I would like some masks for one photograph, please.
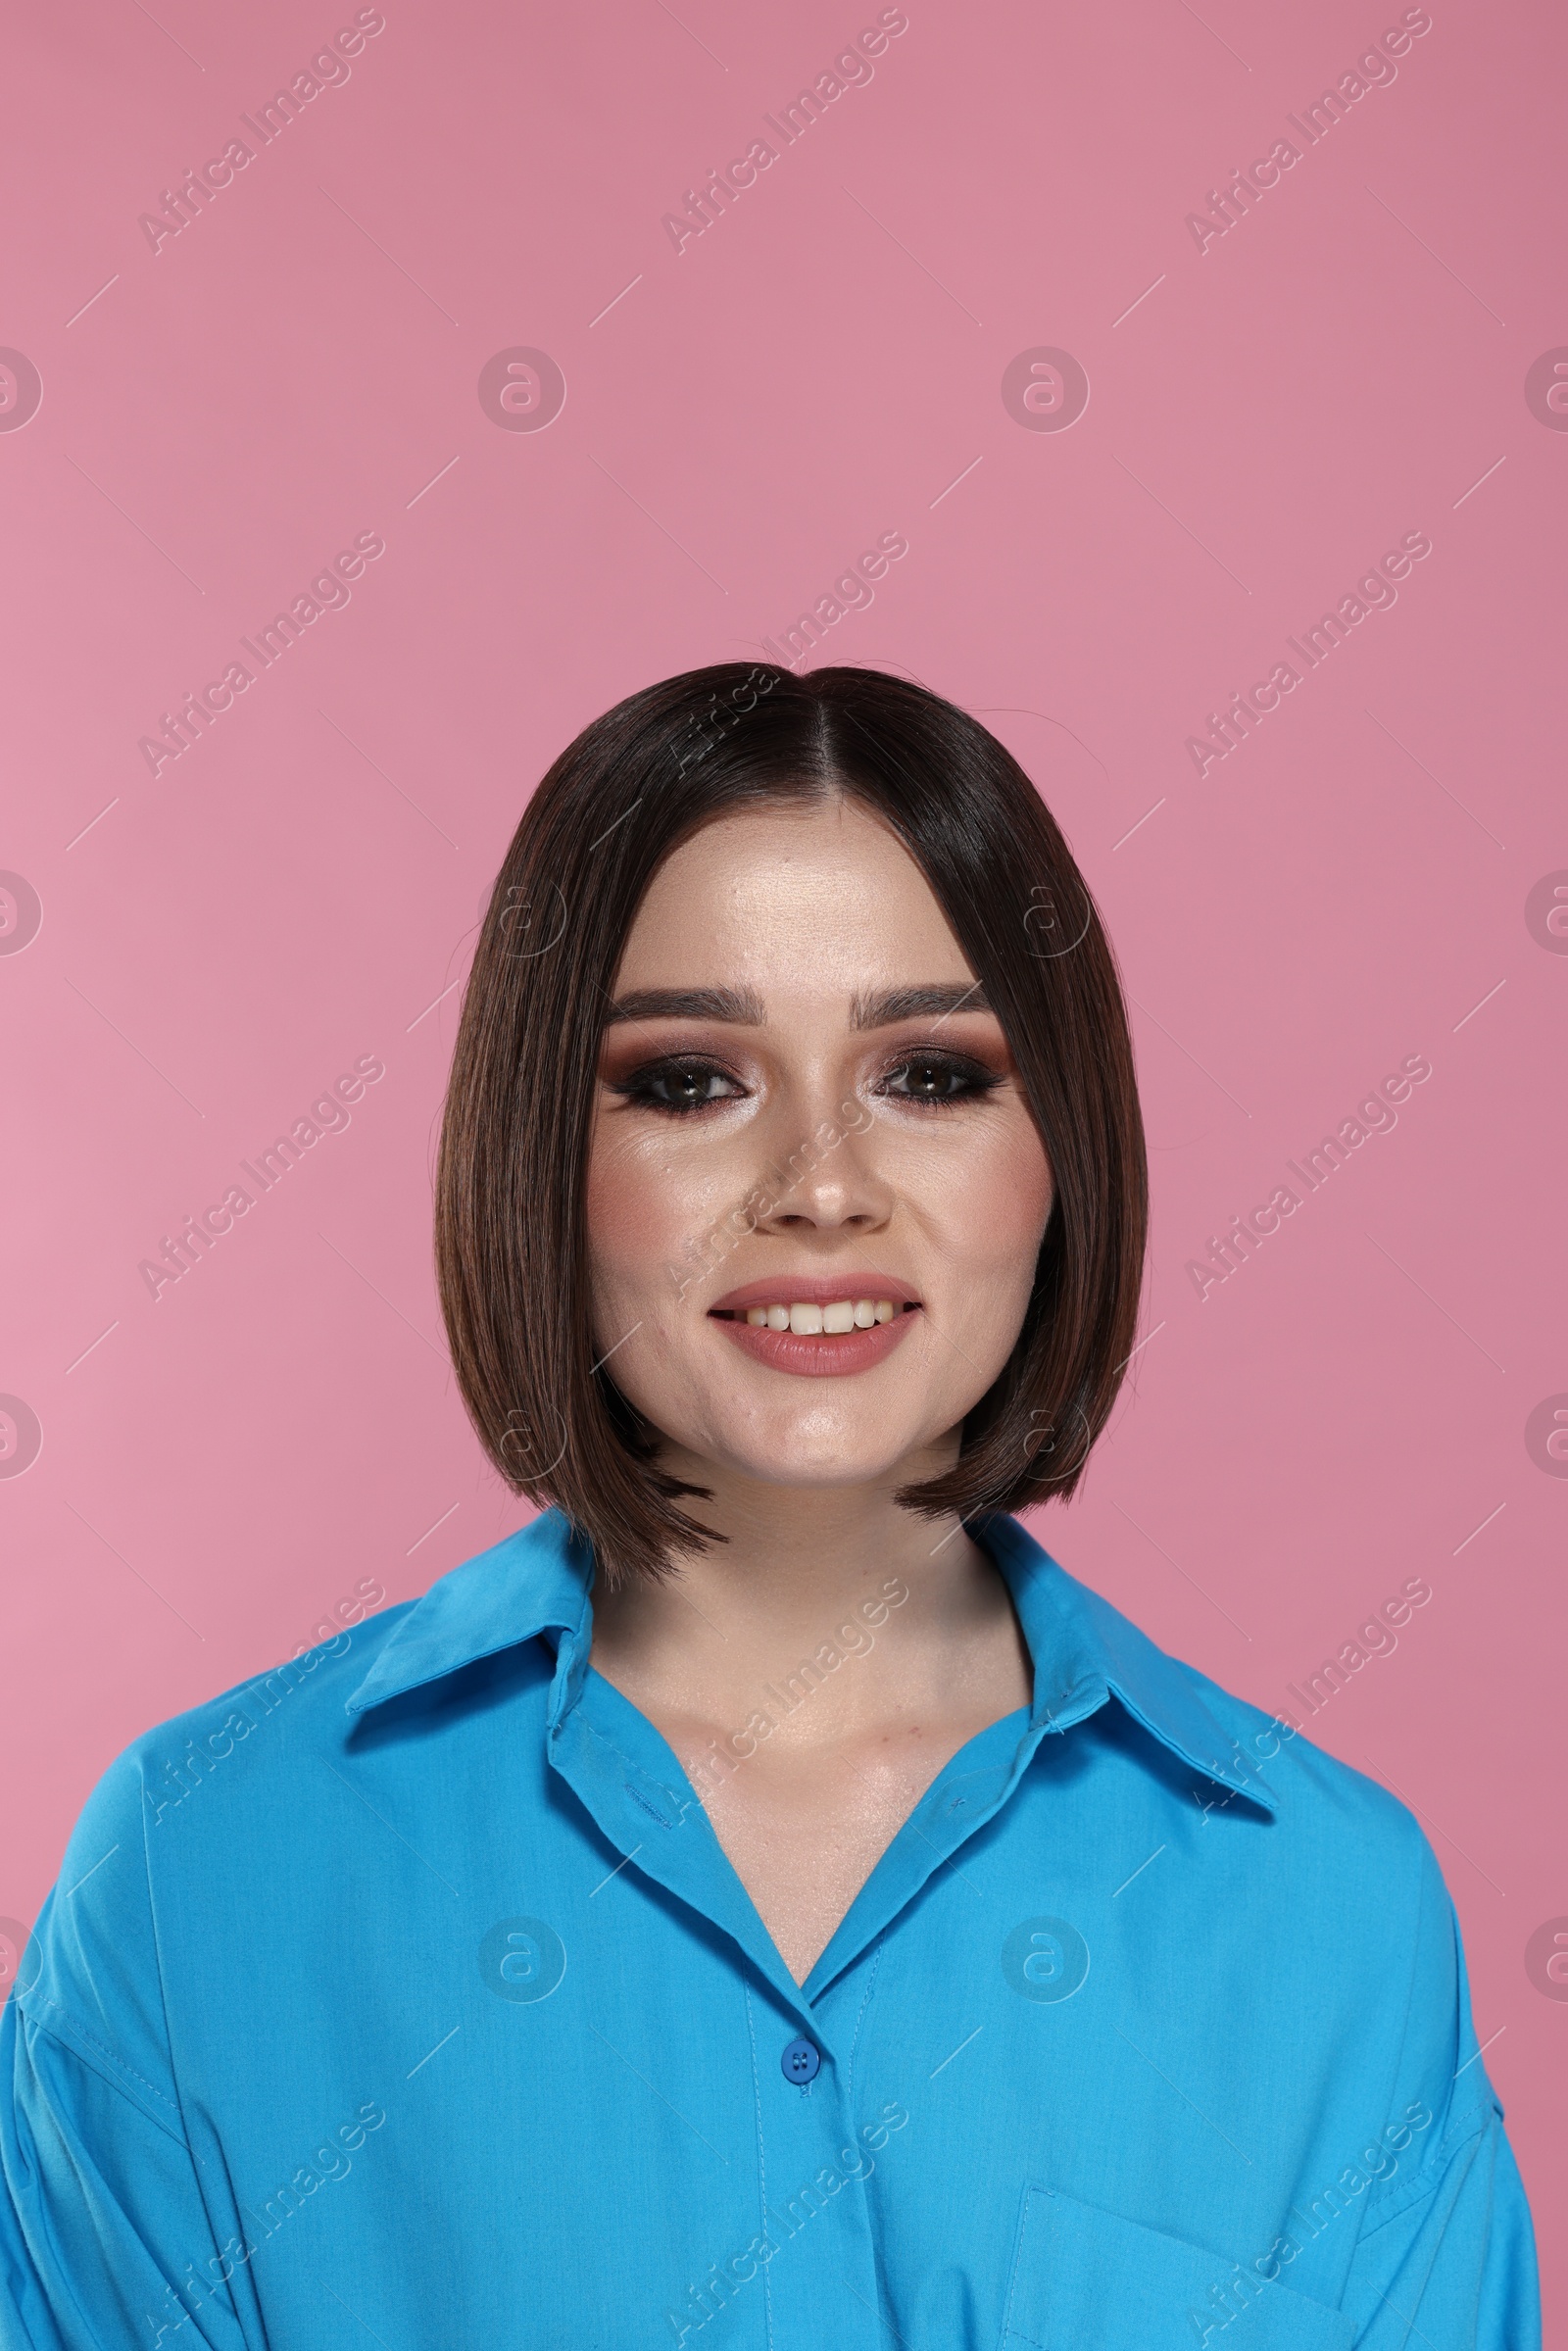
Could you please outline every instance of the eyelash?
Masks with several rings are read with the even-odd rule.
[[[888,1098],[903,1101],[924,1111],[946,1111],[979,1100],[1004,1082],[1001,1076],[965,1054],[916,1051],[900,1055],[883,1073],[874,1090]],[[738,1094],[710,1094],[695,1102],[677,1102],[660,1098],[656,1086],[681,1075],[699,1076],[736,1086],[740,1083],[720,1065],[699,1056],[669,1056],[637,1069],[612,1085],[612,1091],[631,1102],[674,1118],[696,1117],[718,1102],[738,1099]],[[946,1096],[922,1097],[891,1086],[890,1081],[922,1067],[957,1082],[957,1090]]]

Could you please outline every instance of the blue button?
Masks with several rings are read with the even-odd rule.
[[[821,2059],[819,2050],[808,2038],[797,2037],[785,2048],[781,2060],[781,2069],[787,2082],[801,2085],[808,2084],[820,2070]]]

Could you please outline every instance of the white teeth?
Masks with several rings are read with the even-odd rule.
[[[748,1326],[803,1335],[843,1335],[894,1320],[899,1310],[891,1300],[862,1298],[831,1301],[825,1305],[803,1301],[790,1304],[753,1305],[744,1311]]]

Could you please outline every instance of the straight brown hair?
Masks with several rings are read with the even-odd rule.
[[[436,1183],[435,1250],[441,1300],[460,1389],[488,1456],[514,1491],[557,1506],[589,1539],[608,1581],[668,1573],[680,1554],[717,1539],[677,1505],[703,1490],[674,1480],[657,1465],[660,1438],[595,1361],[583,1201],[601,1038],[627,934],[652,876],[671,852],[710,821],[753,808],[851,798],[886,821],[923,872],[1005,1034],[1052,1168],[1055,1195],[1022,1329],[1004,1370],[964,1420],[956,1465],[896,1498],[925,1516],[1004,1511],[1072,1493],[1112,1407],[1134,1342],[1147,1230],[1147,1167],[1131,1043],[1116,964],[1094,902],[1056,824],[1017,761],[974,717],[916,684],[872,670],[831,666],[807,673],[734,663],[694,670],[638,692],[590,724],[555,761],[525,808],[494,887],[466,988],[444,1114]]]

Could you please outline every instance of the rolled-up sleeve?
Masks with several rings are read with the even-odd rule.
[[[46,1904],[0,2020],[0,2346],[5,2351],[156,2351],[172,2344],[235,2351],[256,2328],[239,2325],[234,2295],[249,2290],[244,2240],[215,2228],[211,2212],[235,2211],[232,2196],[193,2149],[169,2044],[159,1946],[147,1865],[141,1773],[134,1755],[115,1764],[88,1800],[67,1851],[59,1885]]]
[[[236,2351],[242,2340],[223,2274],[234,2262],[214,2244],[191,2155],[174,2118],[158,2115],[156,2086],[118,2082],[112,2052],[87,2053],[91,2037],[63,2013],[46,2025],[11,2000],[0,2023],[0,2164],[6,2194],[0,2205],[0,2273],[6,2288],[0,2337],[7,2351],[116,2351],[179,2342]]]
[[[1435,1858],[1426,1847],[1400,2081],[1420,2092],[1403,2110],[1422,2138],[1420,2160],[1389,2180],[1389,2192],[1367,2212],[1341,2307],[1356,2324],[1356,2345],[1375,2351],[1540,2351],[1541,2318],[1535,2238],[1524,2186],[1504,2130],[1502,2106],[1488,2077],[1473,2026],[1466,1967],[1457,1920]]]
[[[1366,2351],[1409,2351],[1423,2342],[1433,2351],[1536,2351],[1542,2339],[1534,2239],[1523,2188],[1496,2106],[1491,2105],[1439,2152],[1436,2175],[1420,2198],[1368,2232],[1358,2246],[1343,2307],[1356,2324],[1356,2343]]]

